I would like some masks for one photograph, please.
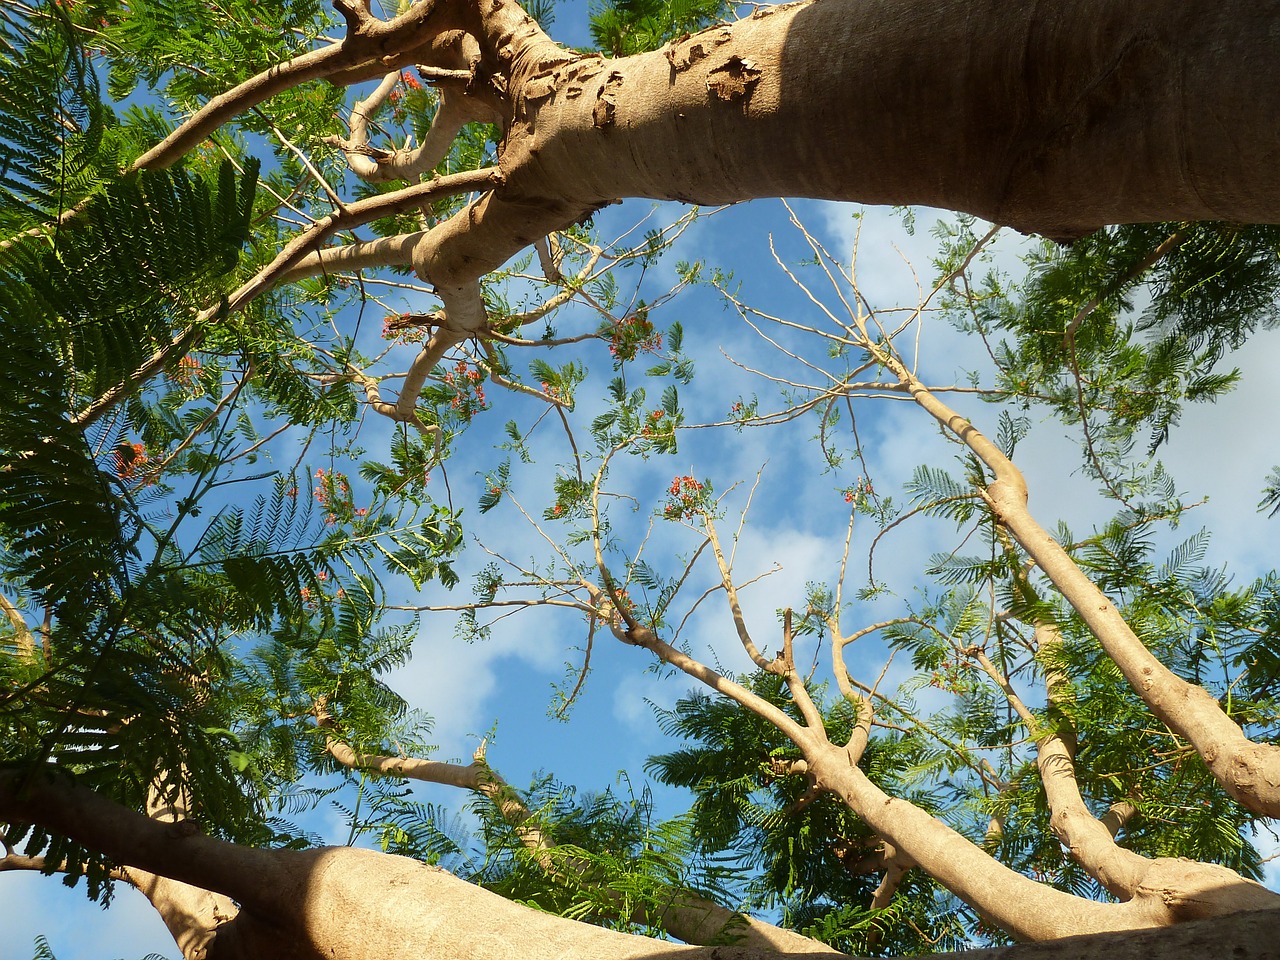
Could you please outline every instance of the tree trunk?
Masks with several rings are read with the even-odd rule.
[[[483,6],[492,52],[485,65],[506,80],[507,136],[500,158],[506,184],[424,238],[414,259],[421,273],[446,290],[476,279],[534,240],[619,197],[644,197],[713,204],[770,196],[802,196],[876,203],[923,204],[962,210],[1023,230],[1066,240],[1111,223],[1191,219],[1280,222],[1280,147],[1273,122],[1280,113],[1280,3],[1233,0],[1011,3],[1000,0],[821,0],[759,9],[745,20],[683,39],[657,52],[616,60],[567,56],[535,30],[512,34],[509,5],[492,0]]]
[[[805,955],[731,946],[689,947],[610,931],[519,906],[440,870],[406,858],[346,847],[302,851],[249,849],[203,835],[191,822],[164,823],[127,809],[74,784],[70,777],[0,771],[0,820],[38,822],[133,867],[230,897],[240,904],[240,913],[219,925],[207,945],[207,960],[259,960],[266,955],[286,960],[385,960],[436,957],[458,960],[660,960],[794,960]],[[1274,958],[1276,912],[1242,914],[1160,930],[1101,935],[964,955],[977,960],[1083,960],[1087,958],[1197,960],[1207,956],[1230,956],[1237,960]]]

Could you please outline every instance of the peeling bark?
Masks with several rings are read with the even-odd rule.
[[[1280,220],[1280,148],[1272,121],[1280,110],[1280,84],[1273,75],[1280,50],[1280,13],[1275,2],[1115,3],[1099,0],[1045,6],[986,0],[904,4],[895,0],[816,0],[760,9],[743,21],[680,40],[660,51],[613,61],[568,57],[537,31],[492,27],[513,17],[506,4],[483,3],[482,29],[503,34],[490,69],[507,83],[507,135],[500,160],[507,185],[424,237],[414,259],[420,273],[447,291],[496,268],[529,243],[617,197],[644,197],[710,204],[774,195],[947,207],[1055,238],[1079,237],[1107,223],[1183,219]],[[474,328],[478,318],[458,316],[459,324]]]

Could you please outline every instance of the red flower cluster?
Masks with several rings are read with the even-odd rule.
[[[655,409],[649,416],[649,422],[645,423],[641,430],[641,436],[651,436],[659,432],[662,420],[665,415],[664,411],[660,409]]]
[[[394,119],[398,122],[404,122],[405,114],[403,103],[405,92],[398,88],[392,90],[388,96],[388,101],[392,105]],[[415,75],[408,70],[403,70],[400,79],[407,91],[417,91],[422,89],[422,84]]]
[[[634,359],[638,352],[654,353],[661,350],[663,342],[662,334],[655,331],[653,324],[647,318],[647,311],[641,310],[613,323],[609,336],[610,341],[609,352],[615,359],[626,361]]]
[[[859,507],[868,499],[874,496],[874,490],[869,479],[859,476],[857,482],[851,487],[844,490],[843,494],[844,502],[849,503],[857,503]]]
[[[195,387],[198,378],[203,371],[200,361],[191,355],[185,355],[178,361],[177,370],[169,376],[172,381],[189,389]]]
[[[615,591],[617,600],[617,607],[630,613],[633,613],[635,609],[635,603],[630,597],[627,589],[619,589]]]
[[[703,511],[706,505],[706,491],[704,485],[693,477],[688,475],[673,478],[668,490],[668,499],[663,511],[664,517],[671,520],[688,519]]]
[[[466,361],[458,361],[453,372],[445,373],[444,382],[453,388],[455,394],[451,401],[451,406],[467,422],[478,413],[488,408],[483,385],[484,375],[480,369],[470,367]]]
[[[150,486],[156,482],[154,474],[150,476],[144,476],[149,459],[144,444],[140,443],[129,444],[123,442],[114,449],[112,456],[116,476],[128,483],[142,478],[143,486]]]
[[[363,516],[365,511],[354,511],[349,483],[344,474],[327,471],[323,468],[317,468],[315,475],[316,483],[313,494],[318,504],[328,510],[325,519],[326,524],[331,525],[335,524],[341,519],[346,520],[354,516]]]
[[[389,314],[384,317],[382,331],[383,339],[391,341],[398,340],[404,343],[419,343],[425,338],[426,331],[423,327],[409,325],[413,314],[407,312],[399,314]]]
[[[933,671],[929,681],[929,685],[938,689],[955,694],[964,693],[969,687],[969,679],[962,663],[958,661],[948,659],[943,661],[940,670]]]

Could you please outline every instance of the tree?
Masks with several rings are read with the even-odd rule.
[[[4,597],[5,868],[61,873],[99,897],[123,880],[149,896],[187,957],[449,954],[760,956],[844,947],[922,950],[947,915],[944,942],[1092,934],[1117,951],[1230,940],[1262,956],[1276,895],[1257,884],[1251,828],[1276,814],[1274,583],[1238,588],[1200,568],[1194,541],[1157,566],[1146,538],[1155,523],[1185,513],[1161,473],[1128,455],[1137,430],[1166,438],[1185,400],[1213,397],[1232,381],[1215,369],[1223,348],[1269,320],[1276,286],[1274,232],[1190,220],[1274,221],[1275,173],[1264,131],[1276,107],[1266,6],[1186,4],[1174,14],[1079,4],[1051,19],[1038,10],[818,2],[773,8],[687,36],[719,10],[618,4],[595,21],[615,60],[564,50],[514,3],[416,3],[383,21],[366,4],[339,2],[341,41],[317,5],[81,2],[5,10],[3,311]],[[902,514],[862,476],[845,481],[851,515],[892,529],[916,513],[959,522],[987,553],[934,563],[944,590],[882,622],[849,627],[848,547],[835,580],[781,613],[774,657],[741,614],[743,583],[717,525],[729,504],[692,473],[674,477],[658,513],[695,536],[687,566],[643,564],[614,505],[627,458],[670,454],[687,425],[678,390],[692,375],[681,326],[656,327],[661,302],[708,274],[685,264],[668,295],[628,302],[615,275],[628,263],[649,270],[683,224],[625,245],[602,244],[582,223],[620,196],[723,202],[782,194],[947,205],[1077,245],[1046,253],[1022,291],[976,274],[988,243],[967,221],[945,242],[938,283],[893,327],[812,236],[811,258],[840,304],[818,328],[779,317],[780,330],[817,340],[829,366],[779,347],[818,381],[775,374],[789,398],[775,414],[744,398],[724,427],[815,417],[829,467],[866,461],[856,432],[836,439],[837,413],[863,393],[908,397],[959,445],[962,479],[921,467]],[[563,422],[571,449],[540,520],[516,506],[547,539],[547,563],[503,562],[483,575],[462,622],[482,634],[486,609],[565,607],[597,634],[643,650],[728,699],[683,701],[667,719],[697,746],[653,759],[661,777],[696,791],[691,833],[663,826],[669,856],[638,856],[655,843],[611,805],[548,817],[488,767],[423,760],[423,732],[381,676],[407,654],[412,625],[387,619],[390,577],[452,585],[462,534],[458,508],[427,485],[489,404],[487,383]],[[372,769],[471,789],[510,842],[490,887],[548,909],[537,914],[432,865],[355,847],[324,847],[272,814],[272,802],[306,803],[305,774]],[[1122,511],[1089,536],[1050,535],[1028,510],[1026,480],[1011,458],[1025,425],[1007,415],[992,440],[921,376],[897,342],[935,301],[990,345],[996,381],[974,392],[1012,405],[1042,403],[1081,429],[1087,463]],[[756,675],[735,679],[671,643],[703,557]],[[848,667],[845,647],[876,635],[956,701],[931,716]],[[515,372],[516,351],[603,342],[617,373],[584,433],[568,416],[588,403],[580,360]],[[320,468],[254,471],[283,424],[333,442]],[[383,846],[429,858],[439,829],[381,795]],[[362,415],[386,418],[396,432],[354,480],[342,469]],[[436,313],[391,311],[370,287],[413,286],[409,266],[440,298]],[[715,855],[757,850],[755,890],[716,889]],[[1153,345],[1135,340],[1125,303],[1141,282],[1153,284]],[[819,638],[833,654],[828,701],[795,651]],[[518,505],[509,461],[487,476],[480,510]],[[782,912],[810,937],[737,915],[716,898]],[[550,313],[574,299],[601,319],[560,336]],[[388,346],[361,335],[362,307],[385,309]],[[504,437],[513,457],[529,456],[529,432],[513,420]],[[941,820],[947,794],[990,825]],[[681,948],[621,931],[652,925],[692,944]],[[655,405],[631,363],[654,353]],[[749,323],[774,322],[712,277]],[[419,141],[399,148],[374,134],[400,125]],[[376,79],[377,88],[346,106],[346,89]],[[1174,809],[1192,830],[1158,828]],[[1130,220],[1164,224],[1092,234]],[[256,501],[228,492],[257,482]]]

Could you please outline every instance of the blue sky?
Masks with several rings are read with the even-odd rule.
[[[438,759],[468,759],[480,737],[496,729],[488,759],[501,774],[518,786],[544,770],[588,790],[610,787],[622,769],[639,781],[645,757],[665,748],[648,703],[670,705],[690,687],[684,680],[656,677],[645,654],[598,637],[589,682],[569,724],[547,718],[553,688],[585,634],[581,620],[539,612],[505,620],[488,641],[465,645],[453,638],[450,615],[424,617],[411,662],[392,683],[413,705],[434,717]],[[672,475],[710,477],[718,492],[742,484],[726,498],[726,537],[759,470],[761,478],[739,549],[736,568],[743,578],[777,570],[743,595],[747,618],[764,646],[776,650],[776,609],[802,603],[807,581],[832,581],[850,512],[840,492],[862,469],[823,475],[807,421],[791,427],[683,435],[678,456],[617,467],[628,489],[642,500],[626,531],[634,537],[643,529]],[[1260,519],[1254,508],[1264,474],[1280,459],[1266,422],[1279,401],[1275,377],[1280,349],[1276,336],[1258,335],[1235,360],[1246,372],[1241,388],[1217,406],[1189,409],[1162,456],[1190,500],[1210,492],[1213,498],[1187,522],[1214,530],[1209,562],[1230,564],[1242,580],[1273,566],[1274,523]],[[0,960],[27,960],[35,934],[46,934],[60,960],[142,957],[151,951],[175,958],[179,953],[148,903],[122,887],[111,911],[103,912],[53,879],[10,873],[0,880]],[[695,224],[659,268],[646,277],[642,295],[651,297],[670,284],[675,260],[699,258],[735,273],[745,301],[778,316],[811,323],[817,310],[772,261],[770,237],[786,263],[807,254],[780,201],[762,201],[728,209]],[[653,318],[659,327],[680,319],[699,377],[682,395],[690,420],[720,419],[737,398],[759,394],[763,408],[772,405],[778,388],[742,369],[776,365],[778,356],[706,287],[690,291]],[[893,210],[863,211],[858,270],[862,292],[878,307],[915,303],[918,282],[929,284],[935,243],[927,230],[936,213],[918,213],[919,231],[910,236]],[[1108,515],[1060,426],[1039,425],[1018,450],[1032,489],[1031,507],[1046,528],[1063,519],[1080,530]],[[918,463],[952,461],[927,416],[902,403],[867,407],[858,424],[877,490],[894,494]],[[480,517],[473,507],[486,471],[499,460],[489,443],[516,405],[494,393],[495,409],[481,415],[492,430],[475,429],[449,469],[450,483],[481,541],[519,557],[541,551],[536,534],[505,507]],[[920,336],[921,369],[934,382],[955,382],[984,364],[982,348],[931,318]],[[879,558],[879,573],[906,590],[926,557],[950,542],[944,529],[920,523],[898,534]],[[695,652],[712,655],[729,671],[748,669],[721,601],[713,601],[691,619],[688,638]],[[831,252],[847,258],[857,224],[854,207],[805,201],[794,207]],[[679,558],[692,541],[672,525],[660,524],[649,549],[656,562]],[[605,213],[597,222],[606,235],[654,211],[653,204],[632,201]],[[545,454],[516,481],[520,491],[541,487],[564,453],[550,443]],[[580,8],[562,8],[551,32],[568,43],[586,40]],[[468,798],[446,788],[426,786],[418,796],[458,809]],[[434,586],[403,602],[459,603],[465,583],[450,598]],[[346,838],[335,815],[315,818],[335,843]],[[981,425],[994,426],[991,408],[964,404]],[[1014,258],[1021,241],[1008,236],[996,248]],[[601,370],[608,368],[603,348],[596,345],[588,360]],[[679,215],[675,207],[660,207],[652,215],[667,221]],[[859,612],[868,619],[891,610],[891,602]],[[680,799],[667,792],[660,800],[673,813]],[[874,676],[881,662],[870,655],[862,666]],[[462,566],[478,567],[489,559],[479,553]],[[363,439],[373,457],[375,430]]]
[[[609,787],[621,769],[639,780],[644,758],[665,748],[647,701],[670,706],[690,685],[681,679],[655,678],[644,655],[604,637],[598,641],[588,686],[569,724],[546,718],[553,688],[584,632],[580,620],[536,612],[506,621],[489,641],[463,645],[454,639],[449,614],[424,617],[413,660],[392,682],[412,703],[434,717],[438,757],[467,759],[481,736],[496,728],[488,758],[507,779],[519,786],[543,770],[587,790]],[[672,475],[690,472],[726,491],[734,482],[750,485],[763,464],[760,484],[739,551],[737,569],[744,578],[778,567],[778,571],[743,595],[747,617],[765,647],[776,634],[776,609],[801,602],[806,581],[832,579],[849,513],[838,490],[853,478],[817,472],[809,424],[794,427],[682,437],[679,455],[640,464],[628,487],[652,498],[635,516],[641,525]],[[1228,563],[1244,578],[1270,562],[1272,527],[1254,512],[1261,480],[1276,458],[1267,432],[1256,432],[1257,412],[1274,404],[1275,337],[1257,337],[1236,361],[1246,368],[1243,386],[1219,407],[1190,410],[1164,456],[1189,498],[1211,491],[1214,498],[1188,522],[1215,530],[1210,560]],[[123,887],[113,908],[105,913],[48,878],[10,874],[3,877],[1,960],[27,957],[35,933],[47,934],[60,960],[178,954],[149,905]],[[797,240],[780,202],[760,202],[726,210],[697,225],[674,256],[701,257],[737,272],[745,300],[780,316],[808,323],[814,309],[771,261],[769,237],[794,260]],[[739,395],[771,397],[774,389],[733,365],[765,366],[771,351],[708,291],[700,288],[667,307],[667,319],[681,319],[700,375],[683,397],[691,420],[718,418]],[[1031,483],[1033,508],[1047,527],[1063,519],[1080,529],[1102,516],[1092,482],[1078,473],[1078,454],[1052,423],[1039,426],[1018,451]],[[868,293],[882,304],[915,301],[911,262],[926,279],[933,242],[924,228],[933,214],[922,212],[917,236],[906,235],[892,210],[870,210],[863,214],[859,272]],[[904,404],[881,405],[862,414],[860,430],[878,490],[892,493],[918,463],[951,457],[922,413]],[[983,359],[975,347],[934,319],[921,335],[922,367],[934,381],[956,380]],[[729,671],[748,668],[721,603],[707,603],[687,634],[696,651],[713,654]],[[907,584],[924,558],[946,544],[946,531],[922,526],[895,535],[892,549],[881,553],[879,573]],[[473,504],[486,469],[496,460],[481,430],[448,471],[457,501]],[[532,536],[500,508],[483,517],[468,509],[477,537],[514,555],[539,549]],[[854,208],[805,202],[797,205],[808,225],[833,251],[850,248]],[[422,787],[420,797],[458,809],[466,798],[444,787]],[[672,557],[680,555],[680,532],[667,523],[654,541]],[[557,462],[554,448],[530,470],[524,486],[536,485]],[[601,227],[649,212],[650,204],[628,203]],[[746,491],[734,491],[722,530],[729,530]],[[506,418],[499,395],[489,416],[496,430]],[[459,602],[431,587],[419,602]],[[344,839],[336,814],[327,818],[334,842]],[[666,793],[661,804],[675,813],[680,798]],[[979,423],[993,413],[975,405]],[[880,669],[874,657],[864,665],[868,673]],[[668,278],[652,276],[655,291]]]

